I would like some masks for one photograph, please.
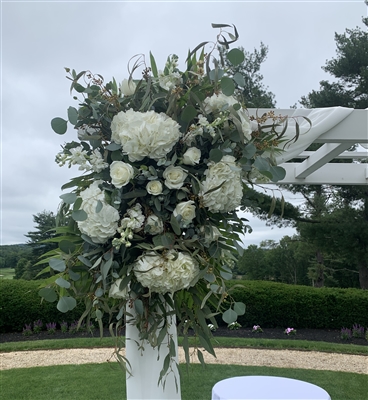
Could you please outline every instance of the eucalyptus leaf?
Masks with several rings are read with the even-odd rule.
[[[141,299],[135,299],[134,303],[134,307],[136,311],[139,315],[143,315],[144,311],[144,308],[143,303]]]
[[[95,294],[96,297],[102,297],[104,293],[104,290],[100,287],[96,289]]]
[[[68,115],[68,119],[71,124],[76,125],[78,121],[78,112],[75,108],[70,106],[67,111]]]
[[[47,287],[39,290],[38,294],[47,301],[49,302],[53,302],[57,300],[57,294],[53,288],[47,288]]]
[[[240,73],[238,72],[236,72],[233,77],[233,78],[237,85],[241,87],[245,87],[246,84],[244,76]]]
[[[144,197],[147,195],[147,191],[143,189],[138,189],[122,194],[121,198],[124,199],[130,199],[135,198]]]
[[[221,89],[223,94],[227,96],[232,96],[234,93],[235,89],[235,85],[233,79],[230,78],[225,76],[221,78]]]
[[[270,171],[272,175],[272,179],[270,179],[274,182],[277,182],[284,179],[286,175],[286,172],[284,168],[279,166],[271,166],[270,169]]]
[[[71,280],[76,281],[78,281],[79,280],[81,276],[80,274],[75,272],[71,269],[69,267],[68,272],[68,274]]]
[[[114,151],[119,150],[121,149],[121,145],[114,142],[111,142],[110,144],[105,147],[105,149],[113,152]]]
[[[87,213],[83,210],[76,210],[78,211],[73,211],[71,215],[74,220],[78,222],[85,221],[88,217]]]
[[[227,53],[227,57],[230,62],[233,66],[236,66],[240,64],[244,61],[245,57],[244,52],[239,49],[235,48],[234,48]]]
[[[234,310],[238,316],[246,314],[245,313],[246,308],[244,303],[240,302],[235,302],[233,306]]]
[[[65,271],[66,267],[64,260],[60,259],[53,258],[49,260],[49,264],[52,269],[56,271],[61,272]]]
[[[197,113],[197,112],[194,106],[190,105],[186,106],[181,114],[181,119],[186,122],[188,123],[190,122],[196,117]]]
[[[55,282],[58,286],[68,289],[69,289],[71,285],[68,281],[61,277],[60,277],[56,279]]]
[[[237,313],[233,310],[230,308],[224,312],[222,316],[223,321],[228,324],[230,324],[236,321],[237,319]]]
[[[223,156],[223,154],[221,150],[217,149],[211,149],[209,156],[210,160],[216,163],[220,162]]]
[[[55,118],[51,120],[51,126],[55,133],[60,134],[65,134],[67,130],[67,121],[62,118],[58,117]]]
[[[68,296],[65,296],[60,298],[57,304],[57,309],[61,312],[65,313],[75,308],[77,304],[76,300],[72,297]]]
[[[98,213],[102,210],[103,206],[103,202],[102,204],[101,200],[98,200],[96,206],[95,212]]]
[[[63,200],[65,204],[73,204],[77,199],[77,195],[74,193],[67,193],[59,196],[59,198]]]

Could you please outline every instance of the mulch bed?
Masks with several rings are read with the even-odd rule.
[[[297,329],[297,335],[286,335],[283,329],[278,328],[272,329],[263,329],[263,333],[253,333],[251,328],[241,328],[237,330],[231,330],[226,327],[219,327],[213,334],[214,337],[227,337],[250,338],[275,339],[307,340],[310,341],[321,341],[333,343],[349,343],[368,346],[368,341],[363,338],[352,338],[348,340],[341,339],[339,330],[307,329]],[[0,334],[0,343],[52,339],[67,339],[87,337],[91,337],[91,334],[86,332],[70,333],[64,333],[58,330],[52,336],[45,331],[28,336],[26,336],[19,332],[13,333],[4,333]],[[109,330],[104,330],[104,336],[109,337],[110,335]],[[95,330],[93,337],[99,337],[99,331]],[[121,335],[125,335],[123,331]]]

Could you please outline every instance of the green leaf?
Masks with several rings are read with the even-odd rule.
[[[53,288],[43,288],[39,290],[38,294],[47,301],[49,302],[53,302],[57,300],[57,294]]]
[[[272,180],[273,182],[277,182],[285,178],[286,174],[286,173],[285,169],[279,166],[271,166],[270,169],[270,171],[272,175]]]
[[[75,244],[67,240],[63,240],[59,242],[59,247],[61,251],[67,254],[70,254],[74,252],[76,247]]]
[[[236,66],[240,64],[244,61],[245,57],[244,53],[239,49],[235,48],[234,48],[227,53],[227,57],[230,62],[233,66]]]
[[[103,204],[100,199],[99,201],[98,199],[97,204],[95,210],[96,213],[98,213],[102,210],[103,206]]]
[[[79,273],[75,273],[74,271],[69,268],[68,273],[68,274],[71,280],[72,279],[74,281],[78,281],[80,279],[80,275]]]
[[[175,243],[175,241],[173,235],[169,233],[165,233],[167,234],[161,235],[161,237],[162,245],[167,248],[170,249],[172,249]]]
[[[221,80],[221,89],[223,94],[227,96],[231,96],[233,95],[235,90],[235,86],[234,82],[231,78],[227,77],[223,77]]]
[[[91,266],[92,268],[92,264],[90,260],[81,255],[80,254],[77,258],[85,265],[90,268]]]
[[[51,126],[55,133],[60,134],[65,134],[67,130],[67,121],[62,118],[58,117],[55,118],[51,120]]]
[[[78,121],[78,112],[75,108],[70,106],[67,111],[68,115],[68,119],[71,124],[76,125]]]
[[[60,298],[57,304],[57,309],[61,312],[65,313],[75,308],[77,304],[76,300],[72,297],[68,296],[65,296]]]
[[[61,277],[60,277],[56,279],[55,283],[59,286],[64,288],[69,289],[71,285],[68,281]]]
[[[181,235],[181,231],[180,226],[178,221],[174,215],[175,214],[171,214],[171,216],[170,223],[175,234],[179,236]]]
[[[188,123],[190,122],[196,117],[197,113],[197,112],[194,106],[190,105],[186,106],[188,107],[185,107],[181,115],[181,119],[186,122]]]
[[[136,299],[134,302],[134,306],[136,311],[139,315],[143,315],[144,312],[144,308],[143,303],[141,299]]]
[[[256,168],[260,171],[269,171],[270,169],[270,165],[269,160],[261,157],[257,157],[253,165],[254,165],[255,169]]]
[[[97,311],[96,309],[96,317],[98,320],[102,320],[103,314],[103,312],[102,311],[98,309]]]
[[[157,78],[158,76],[158,72],[156,64],[155,59],[151,52],[150,53],[150,58],[151,68],[153,75],[153,76]]]
[[[88,217],[87,213],[83,210],[76,210],[78,211],[73,211],[71,215],[74,220],[77,221],[83,221],[87,219]]]
[[[53,258],[49,260],[49,264],[52,269],[56,271],[61,272],[65,271],[66,267],[64,260]]]
[[[137,189],[126,193],[121,196],[122,199],[130,199],[135,198],[144,197],[147,195],[147,191],[143,189]]]
[[[225,323],[230,324],[236,321],[237,319],[237,313],[233,310],[230,308],[223,313],[222,318]]]
[[[216,163],[221,161],[223,154],[221,150],[217,149],[212,149],[209,154],[209,156],[210,160]]]
[[[120,150],[121,149],[121,145],[114,142],[112,142],[104,148],[107,150],[112,151]]]
[[[248,159],[252,158],[256,152],[256,147],[251,143],[244,148],[243,153],[243,157],[247,158]]]
[[[83,201],[82,198],[79,197],[74,203],[73,207],[73,211],[75,211],[79,210],[80,206],[81,206]]]
[[[220,271],[220,274],[223,279],[227,280],[231,280],[233,278],[233,274],[229,272],[224,271]]]
[[[63,200],[65,204],[73,204],[77,199],[77,195],[74,193],[65,193],[67,194],[60,195],[59,198]]]
[[[240,302],[235,302],[233,308],[234,306],[234,310],[238,316],[246,314],[245,313],[246,308],[244,303]]]
[[[104,290],[100,287],[96,289],[95,294],[96,297],[102,297],[104,293]]]
[[[246,84],[244,76],[241,73],[237,72],[236,72],[233,77],[233,78],[237,85],[239,85],[241,87],[245,87]]]

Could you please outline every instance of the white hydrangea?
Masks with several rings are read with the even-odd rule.
[[[149,252],[143,254],[134,265],[133,271],[137,279],[143,286],[149,288],[152,292],[163,293],[173,293],[179,290],[187,288],[196,283],[195,280],[199,273],[199,268],[198,264],[189,254],[181,252],[170,251],[164,256]]]
[[[209,168],[205,172],[206,179],[202,184],[202,189],[200,194],[203,196],[203,205],[212,212],[228,212],[233,211],[240,206],[242,197],[241,169],[236,166],[235,159],[233,156],[224,156],[220,162],[208,164]],[[207,194],[205,193],[221,185],[221,187]]]
[[[131,109],[126,112],[122,111],[115,115],[111,123],[112,139],[114,142],[122,145],[123,153],[128,155],[130,162],[140,161],[146,156],[156,161],[164,159],[181,137],[180,127],[178,123],[163,113],[159,114],[153,111],[142,113]]]
[[[86,189],[79,194],[82,199],[82,203],[80,208],[86,212],[88,216],[87,220],[77,222],[80,231],[90,237],[93,242],[98,243],[104,243],[116,234],[118,226],[119,214],[116,209],[105,202],[104,192],[98,187],[103,181],[99,180],[94,182]],[[102,203],[102,209],[98,212],[96,212],[96,208],[99,201]]]

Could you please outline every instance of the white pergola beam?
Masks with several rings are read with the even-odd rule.
[[[279,184],[293,184],[316,185],[330,184],[333,185],[368,185],[368,164],[358,164],[354,163],[348,164],[330,163],[326,164],[311,174],[304,178],[296,178],[296,169],[299,165],[299,163],[284,163],[279,166],[284,168],[286,172],[285,178],[281,181],[277,182]]]
[[[346,151],[335,157],[333,158],[338,159],[363,159],[367,158],[368,160],[368,150],[365,152],[360,152]],[[312,151],[304,151],[296,158],[300,158],[304,159],[307,158],[311,156],[316,152]]]
[[[305,178],[312,173],[321,167],[335,158],[344,151],[355,144],[347,141],[343,143],[326,143],[316,151],[309,157],[304,161],[297,166],[295,170],[295,175],[297,179]]]

